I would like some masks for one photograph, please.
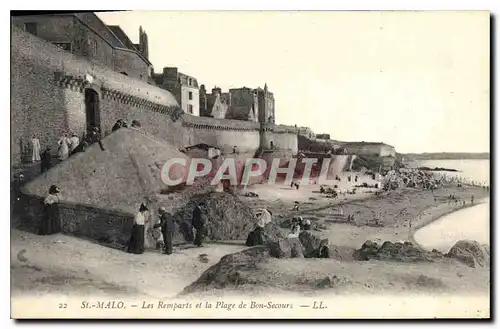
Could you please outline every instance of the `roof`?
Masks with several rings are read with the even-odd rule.
[[[114,25],[106,25],[122,43],[128,48],[135,51],[138,51],[138,47],[132,42],[126,34],[121,28],[120,26]]]
[[[69,14],[75,17],[95,33],[100,36],[113,47],[117,49],[123,48],[128,49],[136,53],[143,60],[150,65],[153,65],[150,61],[134,48],[129,48],[114,32],[111,28],[107,25],[94,13],[88,12],[80,13]],[[103,28],[109,31],[109,35],[104,35],[92,28],[91,24],[99,24]],[[128,36],[120,29],[128,40]]]
[[[214,148],[217,149],[217,147],[209,145],[204,143],[200,143],[200,144],[193,145],[185,148],[187,150],[196,149],[194,148],[206,150],[208,151],[210,148]]]
[[[344,142],[343,146],[371,146],[369,145],[373,146],[377,145],[382,146],[386,146],[394,148],[394,146],[381,142],[367,142],[361,141],[363,142]]]

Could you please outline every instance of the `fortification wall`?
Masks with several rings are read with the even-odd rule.
[[[32,135],[37,135],[43,148],[50,145],[55,152],[57,139],[64,133],[74,132],[81,137],[86,131],[86,117],[85,94],[89,88],[98,94],[101,129],[104,135],[108,134],[117,119],[138,120],[145,131],[180,148],[202,143],[216,146],[228,154],[236,144],[239,152],[246,153],[255,152],[261,144],[260,124],[254,122],[200,117],[182,113],[175,98],[170,92],[77,57],[47,42],[12,26],[12,54],[11,87],[12,91],[11,120],[14,128],[11,135],[12,163],[17,164],[21,159],[21,144],[28,145]],[[275,126],[273,131],[266,131],[267,145],[272,140],[275,148],[297,152],[297,135],[290,127]]]
[[[228,153],[232,152],[233,146],[238,146],[238,151],[244,153],[254,152],[258,149],[260,144],[259,129],[259,124],[254,122],[247,121],[220,119],[194,116],[186,114],[182,116],[182,125],[184,129],[183,138],[183,146],[189,146],[203,143],[215,146],[221,149],[224,153]]]
[[[42,147],[49,146],[56,150],[56,139],[65,132],[71,131],[81,136],[86,130],[85,89],[93,89],[99,96],[101,128],[103,132],[109,132],[118,118],[137,119],[145,123],[146,128],[160,137],[181,143],[182,132],[180,124],[176,127],[166,114],[172,113],[179,106],[173,96],[167,91],[121,74],[79,58],[12,25],[11,88],[12,92],[11,113],[11,122],[16,129],[12,130],[11,139],[12,159],[13,163],[19,162],[21,153],[20,144],[26,145],[34,134],[39,137]],[[85,83],[86,75],[91,77],[93,83]]]
[[[309,138],[300,134],[298,136],[298,150],[305,150],[313,152],[326,152],[335,148],[340,147],[336,143],[330,140],[321,139],[313,138]]]

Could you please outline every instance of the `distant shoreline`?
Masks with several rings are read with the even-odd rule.
[[[420,167],[416,168],[419,170],[426,171],[441,171],[456,172],[460,172],[459,170],[455,169],[445,168],[439,167],[429,168],[431,167],[427,167],[423,166],[425,167]]]
[[[399,154],[406,159],[404,161],[417,161],[438,160],[490,160],[490,153],[418,153],[409,153],[407,154]]]

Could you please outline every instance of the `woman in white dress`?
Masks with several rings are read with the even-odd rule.
[[[33,163],[37,162],[41,160],[40,153],[41,148],[39,139],[34,135],[33,136],[31,141],[32,145],[32,161]]]
[[[58,140],[58,146],[59,144],[58,151],[58,155],[60,160],[64,160],[68,158],[69,154],[69,144],[70,142],[66,133]]]
[[[73,152],[78,146],[80,142],[78,137],[74,132],[69,140],[70,148],[70,152]]]

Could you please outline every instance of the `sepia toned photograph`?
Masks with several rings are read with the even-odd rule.
[[[10,241],[11,319],[436,319],[490,319],[490,12],[482,11],[157,11],[11,12],[10,189]]]

